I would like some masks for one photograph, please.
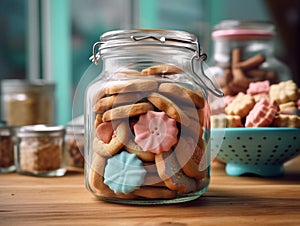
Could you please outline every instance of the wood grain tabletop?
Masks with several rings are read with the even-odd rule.
[[[134,206],[109,203],[98,200],[84,188],[84,178],[82,172],[69,171],[65,176],[57,178],[44,178],[19,175],[15,173],[5,174],[0,174],[0,225],[111,225],[167,225],[171,226],[200,225],[279,225],[300,225],[300,156],[286,164],[286,172],[284,176],[272,178],[265,178],[253,176],[246,176],[234,177],[226,175],[223,164],[215,161],[212,165],[212,175],[209,189],[203,196],[196,200],[188,203],[167,205],[149,206]]]

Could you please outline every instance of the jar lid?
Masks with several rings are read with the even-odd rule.
[[[65,127],[63,126],[50,126],[44,125],[38,124],[40,125],[33,125],[20,127],[18,131],[17,132],[17,137],[21,137],[44,136],[55,136],[64,135],[65,131]]]
[[[18,79],[6,79],[1,81],[1,88],[3,93],[16,92],[25,92],[23,91],[29,92],[27,91],[33,92],[48,91],[52,91],[53,93],[55,86],[55,84],[47,81],[41,80],[31,80],[33,81]]]
[[[151,46],[174,47],[185,48],[197,53],[200,54],[200,49],[197,37],[194,35],[184,31],[172,30],[159,30],[143,29],[139,30],[122,30],[110,31],[103,34],[100,38],[100,42],[95,43],[93,49],[93,55],[91,58],[96,64],[102,55],[103,50],[110,48],[130,46]],[[97,47],[99,47],[97,52]]]
[[[242,39],[242,38],[246,39],[251,38],[270,38],[274,36],[275,34],[275,29],[274,25],[270,22],[262,21],[249,21],[229,20],[225,20],[215,26],[211,36],[214,38],[237,38]]]

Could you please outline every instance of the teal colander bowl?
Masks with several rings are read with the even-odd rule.
[[[211,146],[213,151],[217,150],[216,158],[222,162],[226,163],[225,169],[227,174],[233,176],[239,176],[248,173],[266,177],[273,176],[278,176],[284,174],[284,169],[283,164],[289,160],[300,154],[300,128],[274,128],[268,127],[266,128],[236,128],[212,129],[211,134]],[[224,142],[219,142],[220,138]]]

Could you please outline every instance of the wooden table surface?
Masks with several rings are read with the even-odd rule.
[[[20,175],[13,173],[0,175],[0,225],[109,225],[168,225],[172,226],[195,225],[219,225],[224,226],[231,225],[300,225],[300,156],[286,165],[286,176],[273,178],[264,178],[252,176],[232,177],[225,174],[224,165],[217,162],[213,162],[211,185],[205,195],[194,201],[182,204],[159,206],[133,206],[109,203],[97,200],[83,187],[83,174],[78,172],[69,172],[66,176],[58,178],[40,178]]]

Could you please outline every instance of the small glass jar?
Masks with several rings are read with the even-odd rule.
[[[39,80],[35,81],[31,81],[15,79],[10,79],[1,81],[2,98],[1,109],[2,117],[7,123],[7,125],[17,126],[21,126],[37,124],[46,124],[50,125],[54,123],[54,84]]]
[[[0,125],[0,173],[7,173],[15,171],[14,156],[14,128],[4,125]]]
[[[208,91],[222,97],[221,91],[217,89],[211,79],[204,74],[202,64],[207,55],[201,53],[197,39],[194,35],[181,31],[155,30],[121,30],[104,33],[94,46],[92,60],[97,64],[101,57],[103,61],[103,70],[87,89],[85,111],[85,181],[87,189],[98,198],[106,201],[129,204],[162,204],[183,202],[195,199],[202,195],[208,187],[210,178],[210,149],[208,144],[210,137],[210,113],[208,101]]]
[[[275,29],[273,23],[258,21],[247,21],[225,20],[215,26],[213,33],[212,31],[213,47],[213,53],[209,63],[211,72],[216,76],[216,79],[225,95],[231,95],[233,96],[240,92],[246,93],[246,91],[250,83],[253,82],[268,80],[271,84],[290,79],[291,77],[290,71],[286,65],[275,57]]]
[[[19,174],[31,175],[36,176],[63,176],[66,171],[66,157],[64,149],[64,144],[65,128],[62,126],[55,126],[36,125],[32,126],[26,126],[22,127],[18,130],[16,134],[17,140],[15,147],[15,159],[16,169]]]
[[[68,166],[70,167],[74,167],[82,169],[84,168],[84,126],[82,125],[67,125],[66,127],[65,144],[66,152],[68,156]]]

